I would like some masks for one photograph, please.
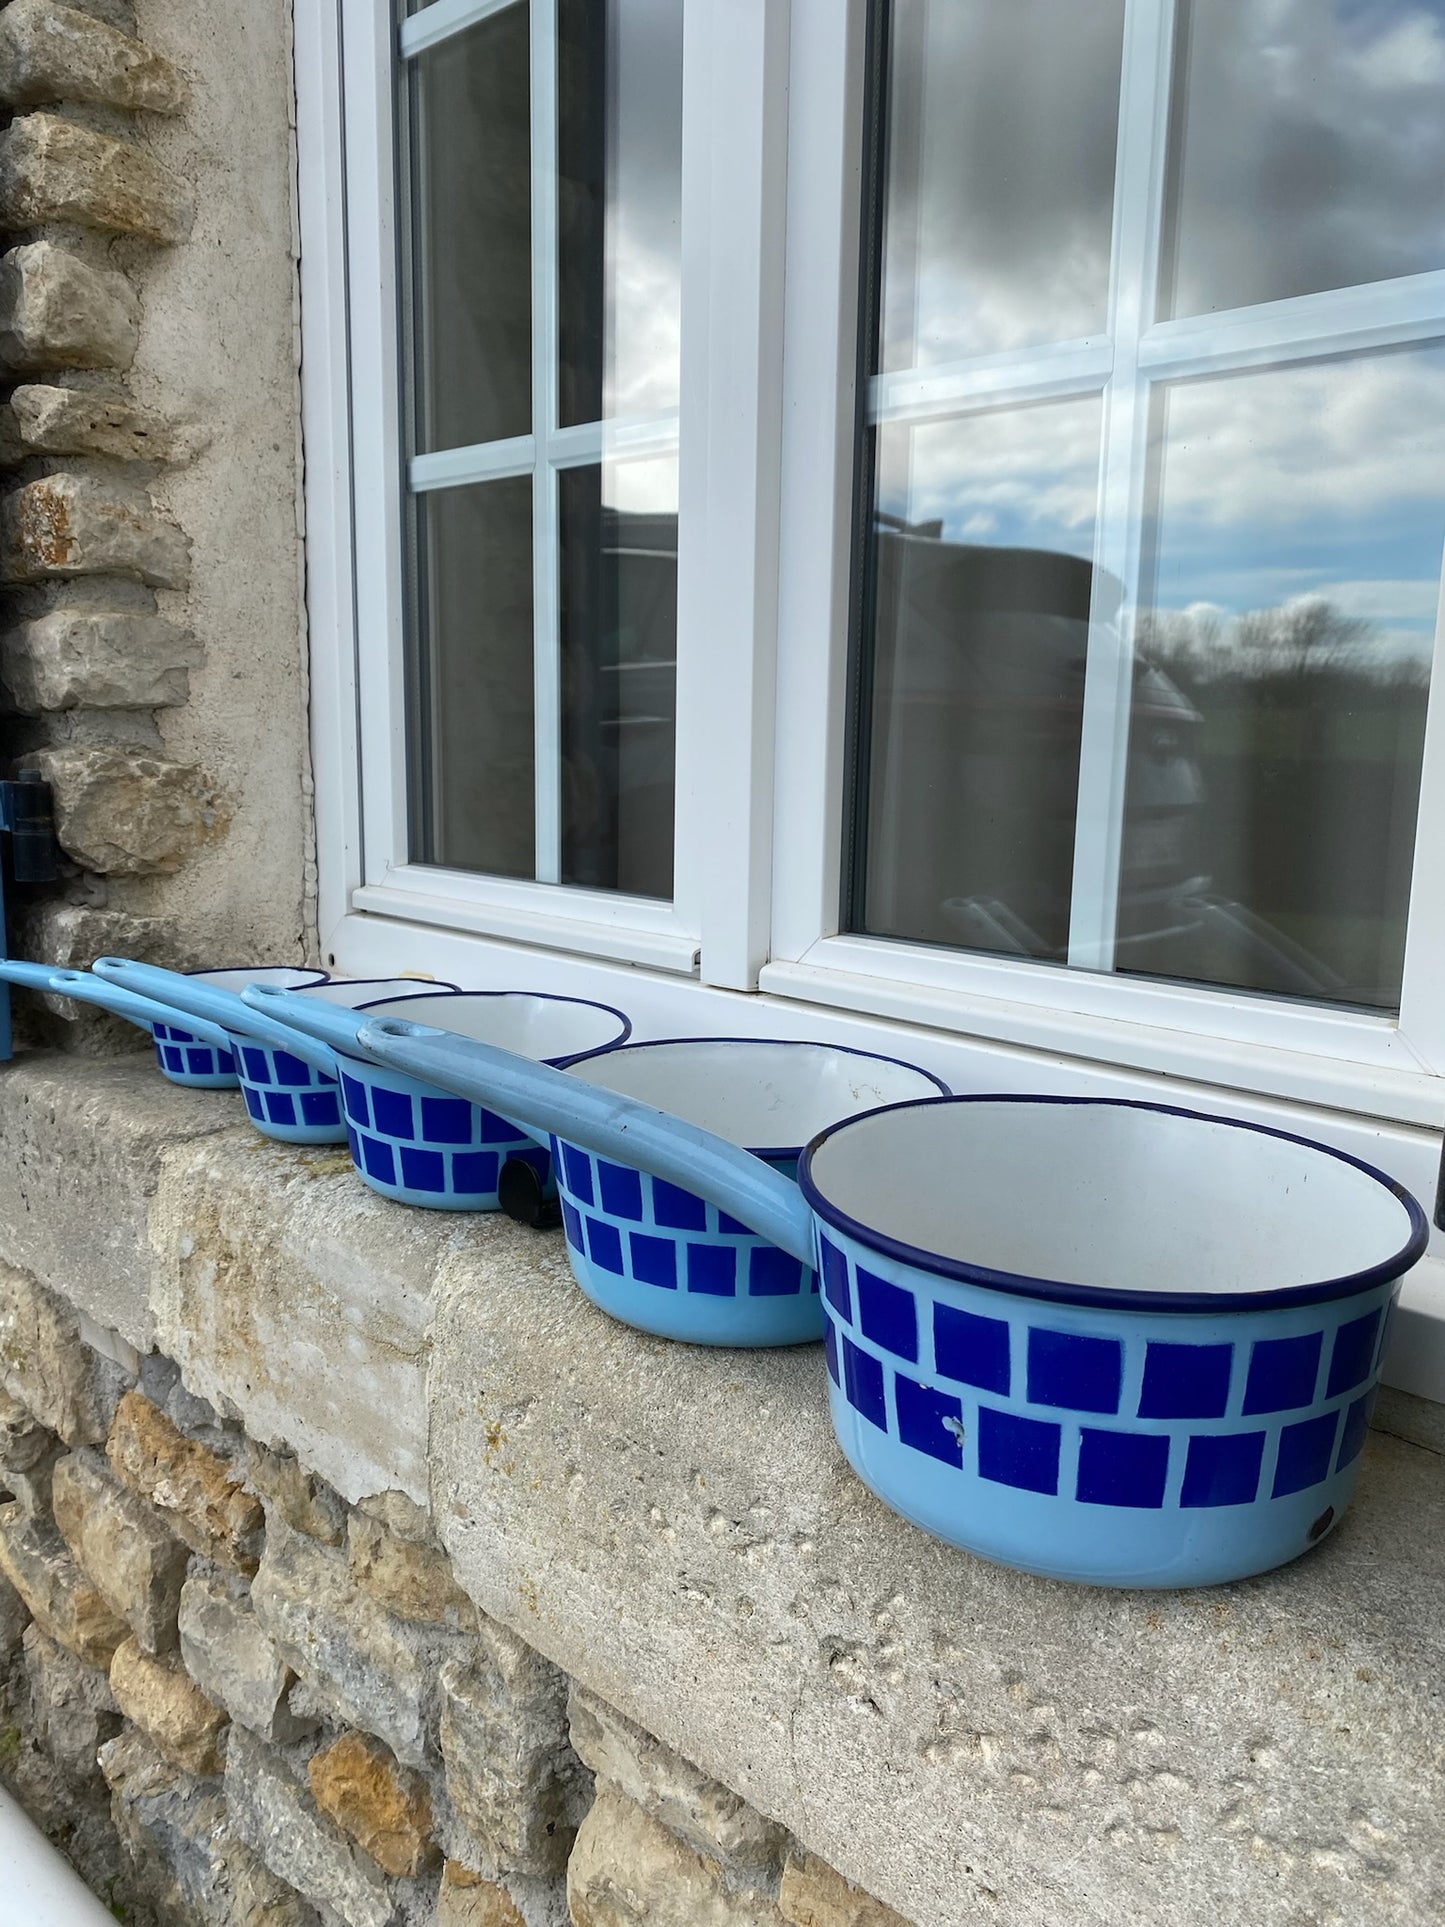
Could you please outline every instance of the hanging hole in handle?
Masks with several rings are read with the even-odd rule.
[[[539,1230],[554,1229],[561,1223],[561,1206],[559,1198],[546,1196],[543,1183],[533,1165],[521,1158],[513,1157],[504,1161],[498,1178],[498,1198],[501,1209],[513,1220]]]

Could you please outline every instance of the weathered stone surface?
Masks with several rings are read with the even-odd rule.
[[[433,1927],[528,1927],[525,1919],[505,1889],[464,1867],[461,1863],[449,1860],[444,1868],[438,1895]]]
[[[262,1628],[251,1605],[249,1590],[239,1578],[218,1573],[197,1572],[187,1579],[181,1595],[179,1617],[180,1652],[187,1670],[205,1694],[235,1720],[273,1744],[288,1745],[314,1730],[315,1722],[295,1717],[286,1698],[295,1677],[276,1644]]]
[[[789,1857],[782,1878],[778,1908],[791,1927],[912,1927],[902,1916],[845,1881],[830,1865],[807,1853],[796,1849]]]
[[[27,758],[53,786],[57,840],[81,867],[108,875],[152,875],[173,872],[194,849],[219,835],[226,818],[216,794],[198,767],[142,751],[101,743],[74,743]]]
[[[35,1737],[67,1778],[81,1781],[95,1775],[97,1749],[120,1729],[120,1716],[105,1669],[89,1666],[48,1638],[33,1622],[25,1631],[23,1644]]]
[[[56,1440],[45,1456],[26,1469],[6,1471],[0,1479],[0,1491],[16,1503],[23,1517],[48,1523],[52,1515],[52,1481],[55,1468],[66,1449]]]
[[[574,1682],[569,1697],[570,1736],[577,1755],[600,1779],[609,1782],[708,1857],[727,1863],[730,1869],[775,1874],[787,1842],[786,1832],[757,1813],[744,1801]]]
[[[142,1894],[161,1910],[162,1919],[184,1922],[187,1927],[316,1927],[318,1917],[312,1907],[267,1868],[259,1856],[237,1836],[230,1823],[226,1801],[213,1782],[201,1781],[170,1763],[138,1729],[131,1728],[101,1748],[100,1764],[112,1793],[113,1820],[142,1877]]]
[[[84,12],[42,0],[13,0],[0,15],[0,99],[9,106],[24,107],[67,101],[84,102],[173,114],[184,105],[187,90],[173,66],[130,36]]]
[[[30,1623],[30,1615],[23,1600],[7,1579],[0,1577],[0,1661],[8,1662],[20,1647],[24,1632]]]
[[[427,1759],[428,1737],[436,1725],[439,1665],[464,1643],[460,1635],[403,1621],[385,1610],[351,1581],[343,1556],[276,1522],[267,1532],[266,1553],[252,1586],[252,1602],[261,1625],[279,1645],[288,1663],[338,1721],[383,1739],[403,1764],[420,1767]]]
[[[348,1535],[348,1561],[353,1579],[389,1609],[404,1618],[463,1629],[476,1627],[476,1609],[456,1585],[447,1556],[436,1547],[397,1537],[378,1521],[358,1512],[351,1520]]]
[[[344,1503],[326,1482],[304,1469],[293,1454],[276,1452],[252,1439],[247,1441],[247,1484],[260,1497],[268,1511],[275,1510],[288,1525],[328,1546],[342,1546],[347,1537],[347,1512]]]
[[[143,1498],[159,1508],[178,1536],[196,1551],[244,1573],[255,1572],[264,1517],[258,1501],[244,1490],[237,1472],[207,1447],[186,1437],[140,1392],[130,1392],[119,1402],[107,1443],[107,1455],[116,1474]]]
[[[99,1358],[78,1340],[75,1314],[33,1277],[0,1261],[0,1378],[6,1391],[23,1405],[38,1423],[74,1447],[103,1440],[126,1380],[113,1362]],[[41,1441],[32,1463],[38,1461],[46,1448]]]
[[[52,1485],[55,1524],[79,1564],[114,1612],[123,1619],[146,1652],[156,1654],[174,1648],[177,1638],[177,1613],[188,1560],[187,1550],[149,1506],[115,1478],[98,1452],[86,1451],[60,1461]]]
[[[128,369],[133,362],[139,339],[140,305],[131,283],[121,272],[89,266],[56,242],[42,241],[16,247],[0,258],[0,364],[16,372],[38,372],[63,369]]]
[[[587,1795],[586,1779],[567,1740],[565,1717],[566,1680],[550,1664],[504,1628],[484,1621],[476,1658],[449,1663],[443,1670],[440,1739],[451,1802],[479,1844],[500,1870],[542,1875],[558,1873],[566,1860]]]
[[[182,1090],[159,1077],[147,1045],[147,1056],[102,1063],[40,1053],[21,1054],[0,1075],[0,1233],[5,1251],[22,1253],[44,1287],[66,1291],[74,1304],[146,1351],[156,1343],[150,1289],[156,1261],[148,1224],[164,1156],[183,1154],[186,1138],[229,1129],[234,1136],[255,1134],[235,1120],[235,1093]],[[21,954],[69,966],[88,963],[98,954],[117,953],[185,963],[164,953],[155,921],[86,906],[52,902],[21,917],[15,934]],[[0,1271],[0,1308],[5,1304],[7,1273]],[[34,1355],[28,1339],[21,1352]]]
[[[17,230],[61,222],[134,235],[160,243],[179,242],[189,230],[193,212],[189,195],[140,145],[100,134],[73,121],[38,112],[17,117],[0,137],[0,224]]]
[[[717,1865],[702,1858],[648,1814],[611,1787],[604,1787],[583,1823],[567,1869],[568,1902],[575,1927],[781,1927],[782,1915],[763,1891],[728,1887]]]
[[[433,1816],[428,1784],[420,1774],[400,1766],[387,1747],[368,1736],[351,1731],[308,1761],[308,1779],[317,1807],[347,1833],[388,1875],[413,1878],[435,1863],[439,1855],[432,1836]]]
[[[351,1927],[401,1927],[387,1883],[375,1864],[316,1808],[309,1794],[278,1759],[242,1728],[234,1730],[229,1744],[225,1780],[227,1801],[234,1830],[258,1852],[273,1872],[303,1895]]]
[[[174,1765],[199,1777],[219,1774],[222,1762],[221,1736],[228,1723],[225,1712],[211,1703],[174,1659],[155,1658],[145,1652],[134,1638],[129,1638],[114,1653],[110,1672],[111,1688],[120,1710],[146,1733],[161,1754]]]
[[[135,612],[92,613],[59,610],[13,627],[0,644],[0,685],[14,712],[31,715],[74,708],[137,708],[177,706],[188,700],[188,669],[199,660],[199,650],[185,630],[161,617]]]
[[[27,1470],[47,1456],[58,1442],[55,1434],[37,1420],[23,1400],[0,1385],[0,1471],[6,1472]],[[17,1278],[23,1279],[24,1274],[15,1274]]]
[[[113,390],[78,388],[30,383],[16,387],[10,399],[15,434],[22,447],[33,452],[58,455],[91,454],[119,460],[166,463],[189,461],[204,443],[205,437],[195,429],[185,428]]]
[[[21,583],[103,574],[129,576],[154,587],[183,588],[189,571],[189,545],[183,533],[140,487],[117,476],[59,472],[23,485],[5,499],[0,517],[0,558],[5,580]]]
[[[55,1529],[22,1517],[14,1501],[0,1505],[0,1571],[13,1587],[44,1634],[89,1666],[104,1669],[129,1631],[76,1564]]]

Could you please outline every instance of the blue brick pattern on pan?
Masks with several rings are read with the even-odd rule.
[[[904,1444],[960,1468],[963,1462],[962,1409],[959,1398],[923,1385],[900,1373],[895,1373],[894,1386],[899,1435]]]
[[[886,1408],[883,1369],[879,1362],[845,1336],[842,1340],[844,1367],[845,1393],[848,1400],[864,1418],[881,1430],[887,1430]]]
[[[695,1241],[687,1246],[687,1291],[717,1296],[735,1296],[737,1289],[737,1247],[730,1245],[715,1245]]]
[[[833,1383],[841,1389],[841,1378],[839,1360],[839,1341],[837,1328],[830,1318],[825,1323],[824,1345],[827,1368]]]
[[[621,1275],[624,1270],[620,1233],[616,1227],[602,1219],[589,1215],[585,1219],[587,1238],[587,1254],[593,1263],[614,1274]]]
[[[911,1292],[880,1277],[859,1264],[855,1272],[859,1327],[864,1335],[897,1356],[917,1362],[918,1354],[917,1306]]]
[[[1057,1494],[1062,1430],[1059,1424],[1032,1419],[980,1405],[978,1421],[978,1471],[984,1479],[1018,1488],[1051,1495]]]
[[[825,1237],[820,1239],[822,1291],[827,1301],[845,1322],[852,1323],[852,1310],[847,1261],[842,1251]]]
[[[641,1176],[637,1170],[598,1158],[597,1169],[601,1208],[614,1217],[641,1223],[643,1216]]]
[[[1234,1346],[1227,1344],[1200,1345],[1152,1342],[1148,1343],[1138,1413],[1143,1418],[1221,1417],[1227,1409]]]
[[[748,1293],[752,1296],[796,1296],[802,1292],[811,1275],[799,1262],[777,1247],[759,1242],[751,1248],[748,1260]]]
[[[934,1339],[937,1370],[944,1377],[1004,1396],[1010,1391],[1009,1327],[1006,1321],[989,1318],[937,1303],[934,1307]]]
[[[498,1120],[487,1113],[463,1099],[417,1095],[343,1071],[340,1088],[353,1158],[361,1172],[381,1186],[416,1194],[417,1200],[494,1202],[503,1157],[513,1156],[532,1165],[545,1180],[550,1174],[550,1157],[510,1125],[504,1147],[477,1149],[476,1144],[496,1145]]]
[[[690,1192],[660,1179],[654,1179],[652,1185],[653,1213],[657,1225],[674,1229],[704,1231],[707,1227],[707,1209],[702,1199]]]
[[[1271,1496],[1282,1497],[1322,1482],[1329,1475],[1339,1414],[1331,1412],[1285,1427],[1281,1430],[1278,1456]]]
[[[1162,1508],[1167,1481],[1170,1443],[1167,1436],[1084,1427],[1081,1431],[1076,1493],[1080,1501],[1110,1506],[1150,1509]]]
[[[420,1101],[421,1115],[421,1137],[427,1143],[437,1145],[468,1145],[472,1141],[474,1108],[466,1099],[422,1097]]]
[[[165,1072],[177,1078],[236,1076],[238,1067],[233,1052],[200,1043],[193,1033],[178,1026],[157,1022],[150,1026],[158,1063]]]
[[[1191,1509],[1253,1502],[1257,1496],[1267,1434],[1261,1430],[1235,1434],[1202,1434],[1189,1438],[1180,1506]]]
[[[1122,1379],[1123,1351],[1121,1341],[1031,1327],[1028,1336],[1027,1396],[1030,1403],[1078,1411],[1112,1413],[1118,1410]]]
[[[1300,1336],[1256,1341],[1252,1348],[1242,1410],[1245,1416],[1298,1409],[1312,1403],[1322,1347],[1322,1333],[1316,1332]]]
[[[1373,1391],[1356,1400],[1347,1408],[1334,1469],[1338,1472],[1355,1459],[1363,1448],[1375,1397]]]
[[[678,1285],[677,1266],[678,1246],[675,1240],[637,1231],[628,1233],[633,1275],[638,1281],[664,1289],[676,1290]]]
[[[372,1122],[366,1086],[343,1072],[341,1076],[343,1099],[347,1115],[351,1122],[363,1129],[370,1129]]]
[[[1365,1316],[1344,1324],[1337,1330],[1332,1348],[1326,1391],[1326,1397],[1333,1397],[1353,1389],[1368,1377],[1374,1356],[1376,1338],[1381,1315],[1378,1308]]]

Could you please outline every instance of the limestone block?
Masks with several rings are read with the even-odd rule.
[[[548,1663],[499,1626],[484,1624],[484,1639],[476,1658],[449,1663],[442,1671],[441,1749],[446,1766],[448,1793],[457,1812],[486,1854],[501,1870],[543,1875],[561,1872],[585,1802],[586,1782],[565,1736],[565,1680]]]
[[[236,1832],[258,1852],[278,1877],[349,1927],[400,1927],[400,1918],[386,1882],[378,1867],[336,1826],[320,1814],[310,1796],[276,1756],[243,1729],[236,1729],[229,1744],[225,1780],[228,1809]]]
[[[26,459],[32,451],[21,436],[14,408],[8,400],[0,404],[0,467],[13,468]],[[3,366],[3,355],[0,355],[0,366]],[[3,267],[0,267],[0,277],[3,277]]]
[[[567,1895],[574,1927],[693,1927],[782,1927],[783,1917],[765,1891],[727,1886],[718,1866],[702,1857],[613,1787],[604,1787],[583,1823],[567,1868]]]
[[[377,1520],[359,1512],[351,1518],[348,1535],[348,1560],[353,1580],[402,1618],[466,1629],[476,1627],[476,1610],[454,1581],[448,1556],[434,1546],[398,1537]]]
[[[23,1599],[7,1579],[0,1577],[0,1662],[8,1662],[19,1648],[25,1631],[30,1622],[30,1616]]]
[[[189,571],[189,545],[183,533],[143,489],[118,477],[59,472],[26,484],[6,497],[0,517],[0,561],[6,581],[22,583],[116,573],[156,587],[183,588]]]
[[[795,1849],[789,1856],[782,1878],[778,1908],[791,1927],[912,1927],[900,1914],[849,1884],[834,1868],[806,1851]]]
[[[438,1895],[433,1927],[528,1927],[523,1916],[505,1889],[464,1867],[461,1863],[449,1859],[444,1868]]]
[[[54,1471],[65,1453],[65,1447],[50,1434],[44,1434],[49,1443],[44,1455],[23,1469],[6,1470],[0,1478],[0,1492],[6,1493],[17,1505],[23,1517],[47,1523],[51,1520],[53,1505],[52,1484]]]
[[[429,1787],[421,1774],[400,1766],[387,1747],[368,1736],[350,1731],[308,1761],[308,1778],[317,1807],[347,1833],[388,1875],[412,1878],[434,1864],[439,1856],[432,1834],[433,1818]]]
[[[412,1543],[434,1545],[436,1541],[430,1509],[397,1488],[364,1495],[356,1500],[355,1511],[384,1527],[396,1537]]]
[[[38,1422],[22,1400],[0,1386],[0,1473],[8,1474],[29,1469],[51,1454],[58,1442],[55,1434]]]
[[[25,1520],[14,1501],[0,1505],[0,1571],[21,1597],[34,1620],[51,1639],[91,1667],[105,1668],[129,1631],[76,1564],[58,1533],[34,1520]]]
[[[200,648],[184,629],[158,616],[136,612],[91,613],[63,609],[13,626],[0,644],[0,685],[12,711],[26,716],[74,708],[155,708],[183,705],[189,694],[188,669],[200,660]]]
[[[181,428],[167,418],[115,391],[29,383],[16,387],[10,399],[15,436],[24,449],[45,454],[91,454],[118,460],[175,463],[189,461],[206,440],[198,430]]]
[[[196,1551],[234,1569],[248,1573],[255,1571],[264,1520],[259,1502],[245,1491],[235,1471],[207,1446],[187,1438],[139,1392],[130,1392],[119,1402],[107,1443],[107,1456],[118,1477],[161,1511],[178,1536]]]
[[[309,1687],[315,1702],[328,1708],[335,1719],[384,1740],[404,1765],[425,1765],[429,1738],[437,1723],[438,1668],[467,1644],[463,1635],[398,1619],[352,1582],[343,1557],[277,1521],[268,1529],[265,1555],[252,1586],[252,1602],[262,1626],[278,1644],[291,1667]]]
[[[100,1749],[100,1764],[110,1790],[113,1822],[143,1878],[142,1891],[166,1920],[184,1921],[188,1927],[318,1927],[315,1910],[272,1872],[231,1826],[225,1800],[213,1781],[201,1781],[168,1762],[138,1728],[130,1728]]]
[[[221,1736],[228,1724],[226,1714],[206,1697],[175,1660],[151,1657],[133,1637],[118,1646],[111,1663],[111,1688],[120,1710],[146,1733],[161,1754],[174,1765],[197,1776],[213,1776],[221,1771]]]
[[[263,1629],[251,1605],[249,1590],[239,1578],[217,1573],[197,1572],[187,1579],[180,1597],[179,1626],[182,1663],[204,1693],[233,1719],[273,1744],[288,1745],[314,1730],[315,1722],[295,1717],[286,1698],[295,1677],[276,1644]]]
[[[31,1276],[0,1262],[0,1384],[27,1408],[35,1420],[74,1447],[103,1441],[126,1381],[123,1373],[110,1361],[98,1357],[79,1341],[74,1314]]]
[[[81,1781],[95,1774],[97,1749],[120,1730],[120,1713],[111,1691],[107,1670],[87,1665],[49,1638],[33,1623],[25,1631],[23,1646],[35,1737],[67,1778]]]
[[[48,113],[32,113],[16,118],[0,138],[0,224],[16,230],[60,223],[130,234],[165,245],[183,239],[190,228],[193,210],[189,195],[139,144],[102,135],[77,123]]]
[[[13,0],[0,17],[0,99],[9,106],[22,107],[65,101],[96,103],[125,109],[177,113],[185,103],[187,89],[174,67],[130,36],[84,12],[51,4],[51,0]]]
[[[703,1854],[727,1863],[729,1868],[775,1875],[788,1840],[787,1832],[754,1811],[746,1802],[618,1713],[615,1709],[574,1682],[568,1699],[571,1741],[580,1759],[602,1780],[612,1784]]]
[[[0,363],[15,372],[37,372],[62,369],[127,369],[132,365],[139,341],[140,304],[125,274],[89,265],[55,242],[44,240],[16,247],[0,257]]]
[[[221,832],[226,819],[217,797],[198,767],[158,755],[101,743],[78,742],[42,752],[28,760],[54,788],[56,835],[65,852],[84,868],[108,875],[151,875],[173,873],[189,853]]]
[[[289,1526],[329,1546],[340,1546],[346,1541],[347,1513],[343,1501],[327,1483],[303,1468],[293,1454],[273,1451],[255,1440],[247,1439],[247,1484],[261,1498],[268,1512],[274,1509]]]
[[[56,1526],[76,1559],[113,1611],[125,1621],[144,1650],[154,1655],[173,1648],[177,1640],[177,1614],[188,1561],[187,1549],[163,1523],[160,1515],[114,1477],[100,1453],[91,1450],[62,1459],[54,1476],[53,1501]]]

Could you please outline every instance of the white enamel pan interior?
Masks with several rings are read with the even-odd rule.
[[[947,1093],[947,1087],[929,1073],[893,1058],[818,1043],[742,1038],[698,1038],[623,1045],[571,1066],[571,1074],[597,1087],[619,1093],[695,1125],[748,1150],[774,1158],[800,1155],[802,1147],[831,1123],[877,1107]]]
[[[461,993],[367,1001],[363,1008],[366,1019],[395,1015],[417,1024],[428,1025],[538,1061],[564,1060],[576,1054],[597,1051],[626,1035],[628,1022],[618,1011],[600,1004],[527,992]]]

